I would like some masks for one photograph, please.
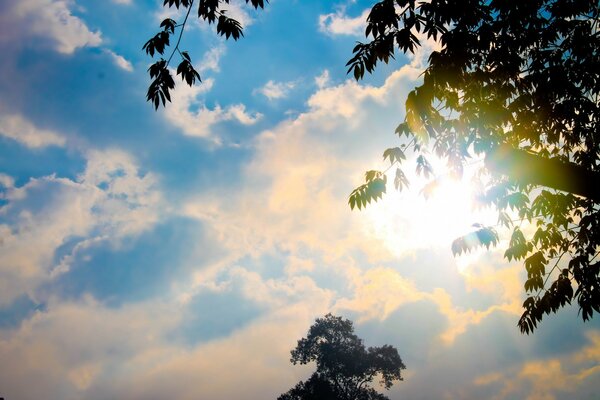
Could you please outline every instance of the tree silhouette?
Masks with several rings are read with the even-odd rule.
[[[394,185],[399,189],[409,184],[401,168],[409,150],[415,154],[417,172],[426,176],[434,174],[426,157],[432,152],[447,160],[448,171],[461,176],[465,164],[476,156],[486,155],[486,162],[479,171],[491,180],[479,198],[483,203],[495,205],[499,211],[499,224],[513,230],[505,256],[509,260],[523,260],[528,277],[523,286],[528,294],[518,325],[523,333],[531,333],[546,314],[555,312],[576,298],[583,321],[600,311],[600,264],[596,260],[600,244],[600,200],[599,181],[600,57],[599,8],[597,0],[542,0],[520,1],[492,0],[435,0],[417,3],[413,0],[384,0],[374,5],[368,17],[366,32],[369,42],[357,44],[348,65],[357,80],[373,70],[378,62],[389,62],[396,49],[413,52],[420,46],[419,33],[437,41],[442,48],[431,53],[421,84],[409,93],[406,103],[406,117],[395,131],[401,138],[407,136],[398,147],[386,150],[382,156],[396,166]],[[368,171],[365,183],[353,191],[349,199],[350,208],[360,208],[385,194],[386,175],[380,171]],[[499,241],[494,227],[481,227],[476,231],[453,242],[454,253],[468,251],[477,243],[490,247]],[[535,227],[531,235],[520,229],[524,221]]]
[[[380,383],[388,390],[396,380],[402,380],[401,371],[406,368],[395,348],[389,345],[365,348],[362,340],[355,335],[352,321],[328,314],[322,318],[318,318],[310,328],[306,338],[299,340],[295,349],[291,351],[291,363],[296,364],[307,364],[311,362],[316,362],[317,368],[308,380],[299,382],[296,386],[278,397],[278,400],[387,400],[387,397],[379,393],[370,386],[375,377],[380,377]]]
[[[409,152],[415,155],[417,173],[429,177],[435,175],[427,156],[432,153],[447,160],[448,171],[460,176],[466,163],[476,157],[487,157],[480,171],[489,180],[479,199],[482,203],[495,205],[499,211],[498,225],[513,230],[504,258],[523,261],[527,274],[524,288],[528,294],[518,326],[525,333],[533,332],[545,314],[556,312],[576,298],[584,322],[600,311],[600,263],[596,261],[600,247],[600,167],[598,158],[600,141],[600,55],[599,8],[597,0],[435,0],[418,2],[414,0],[384,0],[374,4],[368,17],[365,34],[369,41],[355,46],[348,70],[357,80],[375,69],[378,62],[390,62],[396,50],[415,52],[421,44],[419,35],[435,40],[442,48],[431,53],[422,81],[407,97],[405,119],[395,130],[401,140],[398,146],[384,151],[383,156],[394,167],[394,186],[399,190],[410,184],[402,168]],[[179,50],[179,43],[195,0],[164,0],[164,6],[188,9],[184,21],[163,20],[160,31],[143,46],[147,53],[163,55],[177,29],[180,35],[168,58],[159,60],[148,69],[152,81],[146,97],[156,108],[170,98],[170,90],[176,86],[168,67],[176,51],[182,58],[176,72],[190,85],[200,80],[188,53]],[[243,35],[241,23],[228,17],[224,9],[230,0],[198,0],[196,15],[210,24],[217,23],[217,34],[236,40]],[[349,207],[360,209],[382,197],[386,191],[387,173],[374,170],[365,173],[365,182],[349,195]],[[477,243],[489,247],[498,243],[498,236],[493,226],[481,226],[475,231],[454,241],[451,248],[456,255],[471,250]],[[244,0],[256,9],[265,7],[265,0]],[[520,229],[524,221],[535,227],[532,234]]]

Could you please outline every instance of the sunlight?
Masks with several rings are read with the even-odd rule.
[[[399,256],[413,253],[418,250],[437,248],[451,250],[451,244],[454,239],[476,229],[473,224],[496,225],[497,213],[493,208],[475,209],[476,186],[473,184],[472,171],[459,180],[445,176],[437,178],[435,189],[427,191],[427,197],[422,189],[427,185],[427,181],[416,176],[410,177],[411,187],[401,192],[396,191],[388,178],[387,194],[378,202],[366,207],[366,228],[370,234],[382,241],[392,254]]]

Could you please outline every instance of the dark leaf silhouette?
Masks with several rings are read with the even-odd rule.
[[[167,60],[163,59],[151,66],[149,70],[152,81],[147,91],[147,99],[157,109],[160,104],[166,107],[166,101],[171,101],[169,90],[176,88],[168,69],[174,55],[178,53],[181,57],[176,71],[189,86],[194,85],[196,81],[201,82],[200,74],[194,69],[190,56],[186,51],[182,51],[179,46],[189,17],[195,2],[197,3],[197,14],[198,18],[212,24],[216,23],[216,30],[219,35],[237,40],[243,36],[243,28],[240,22],[226,15],[226,10],[221,7],[229,4],[230,0],[163,0],[163,7],[169,7],[182,8],[187,10],[184,21],[180,24],[170,18],[164,19],[160,24],[161,31],[157,33],[143,45],[143,49],[151,58],[156,54],[163,55],[171,44],[171,35],[175,35],[178,28],[177,39]],[[267,0],[246,0],[245,2],[255,9],[263,9]],[[155,71],[154,76],[151,71]]]

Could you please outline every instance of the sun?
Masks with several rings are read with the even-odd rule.
[[[458,237],[474,230],[474,224],[495,225],[498,213],[492,208],[477,209],[475,198],[477,191],[474,183],[472,171],[467,171],[461,180],[442,175],[435,180],[435,189],[427,190],[427,196],[422,192],[429,182],[414,175],[411,179],[411,186],[398,193],[388,182],[387,194],[378,202],[366,207],[365,227],[371,235],[382,241],[392,254],[400,256],[420,250],[445,248],[450,252],[452,241]]]

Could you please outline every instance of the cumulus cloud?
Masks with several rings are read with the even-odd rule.
[[[57,177],[53,175],[31,179],[21,186],[7,188],[3,196],[6,203],[0,210],[0,229],[2,241],[0,245],[3,255],[0,261],[0,304],[6,304],[18,296],[26,293],[32,295],[36,287],[57,275],[69,271],[70,252],[55,262],[54,257],[55,251],[68,240],[79,238],[73,252],[101,241],[116,243],[123,237],[138,234],[151,226],[157,221],[160,195],[155,188],[155,178],[150,174],[141,174],[130,156],[122,151],[110,150],[106,151],[90,151],[87,155],[87,165],[85,171],[75,180]]]
[[[290,90],[296,86],[296,83],[292,81],[288,82],[276,82],[270,79],[264,86],[255,90],[254,93],[258,93],[263,95],[270,100],[280,99],[285,97],[289,94]]]
[[[328,85],[330,81],[330,75],[328,70],[324,70],[322,74],[316,77],[315,78],[315,85],[316,83],[318,89],[322,89]]]
[[[382,87],[362,86],[350,80],[334,87],[321,89],[308,100],[309,110],[293,120],[285,121],[258,136],[255,143],[256,155],[245,168],[244,187],[236,189],[234,197],[220,193],[205,193],[182,208],[186,214],[206,221],[232,250],[257,254],[269,251],[273,247],[291,250],[306,247],[324,252],[327,258],[342,257],[349,249],[362,250],[378,260],[392,257],[379,240],[365,235],[364,218],[345,207],[348,193],[365,170],[372,166],[381,148],[393,138],[392,133],[399,117],[393,110],[399,110],[406,94],[419,72],[415,69],[407,67],[393,74]],[[374,131],[382,131],[381,135],[369,135]],[[375,110],[380,110],[377,117],[373,117]]]
[[[0,173],[0,185],[5,188],[10,188],[14,187],[14,179],[10,176],[4,173]]]
[[[37,39],[36,43],[50,43],[59,53],[70,54],[82,47],[96,47],[102,43],[101,32],[90,30],[82,19],[74,15],[72,11],[75,6],[75,2],[71,0],[22,0],[20,1],[10,2],[1,14],[0,21],[3,27],[3,34],[0,41],[9,42],[21,41],[25,37],[32,37]]]
[[[321,32],[333,35],[344,35],[359,36],[364,34],[366,26],[366,21],[370,11],[370,9],[365,9],[359,16],[353,17],[347,16],[344,8],[340,8],[334,13],[325,14],[319,16],[319,28]]]
[[[129,61],[122,56],[118,54],[111,50],[105,50],[105,51],[111,58],[114,64],[118,67],[128,72],[132,72],[133,71],[133,67],[130,61]]]
[[[0,135],[13,139],[30,148],[41,148],[49,146],[64,146],[66,143],[66,138],[62,135],[51,130],[41,129],[37,127],[20,115],[0,115]]]
[[[213,140],[216,143],[220,143],[220,139],[216,137],[212,129],[214,125],[227,121],[236,121],[243,125],[253,125],[262,118],[262,114],[258,113],[248,113],[244,104],[236,104],[230,105],[224,108],[217,104],[214,108],[210,108],[205,105],[199,97],[203,93],[211,89],[213,82],[211,79],[207,79],[201,85],[190,86],[183,84],[178,85],[172,94],[172,104],[166,108],[164,114],[167,120],[180,129],[184,135],[204,138]]]
[[[589,330],[586,335],[587,342],[577,351],[558,357],[553,357],[545,359],[534,359],[525,362],[518,367],[499,372],[482,375],[475,378],[473,383],[478,386],[487,386],[499,383],[501,389],[490,399],[524,398],[534,400],[538,399],[553,400],[561,398],[576,391],[584,398],[586,392],[591,398],[597,391],[596,383],[600,375],[600,331]]]
[[[116,309],[107,308],[90,297],[81,302],[50,303],[46,312],[39,311],[13,332],[2,332],[0,343],[0,358],[12,361],[3,363],[0,367],[0,384],[4,396],[12,398],[38,398],[43,397],[60,398],[101,398],[83,395],[100,380],[113,381],[121,373],[126,374],[128,369],[135,368],[141,363],[150,368],[159,356],[164,356],[167,346],[164,339],[169,330],[179,321],[170,305],[158,302],[129,305]]]
[[[421,72],[419,55],[409,64],[391,74],[382,86],[361,85],[351,80],[332,86],[323,86],[307,100],[308,110],[292,120],[285,121],[258,136],[255,143],[255,156],[245,168],[243,184],[232,193],[203,193],[182,208],[183,214],[202,220],[234,255],[256,257],[276,251],[284,251],[297,259],[308,256],[319,263],[316,268],[294,267],[287,269],[288,273],[312,276],[320,269],[327,269],[339,279],[338,284],[350,291],[351,295],[338,297],[335,309],[357,312],[361,321],[374,318],[385,319],[403,305],[423,301],[433,304],[449,322],[439,337],[442,343],[450,345],[470,327],[479,323],[495,312],[516,313],[519,298],[517,289],[484,279],[486,271],[472,272],[469,282],[475,290],[491,287],[498,304],[482,309],[462,309],[447,291],[441,288],[424,290],[414,282],[388,267],[375,268],[364,272],[366,266],[357,260],[367,259],[367,264],[408,263],[417,249],[445,247],[449,256],[449,246],[456,233],[447,229],[435,229],[439,225],[460,223],[468,228],[473,221],[464,221],[464,215],[446,207],[449,198],[439,199],[438,203],[426,203],[415,191],[392,195],[361,213],[351,212],[346,205],[348,193],[365,170],[373,168],[382,149],[395,142],[392,133],[402,116],[398,113]],[[511,269],[502,279],[513,278],[517,270]],[[440,212],[432,212],[431,208],[440,208]],[[458,200],[451,205],[462,206]]]
[[[198,66],[197,70],[201,73],[209,71],[219,72],[220,68],[219,64],[221,57],[225,54],[226,48],[223,44],[219,44],[211,49],[204,53],[203,57]]]

